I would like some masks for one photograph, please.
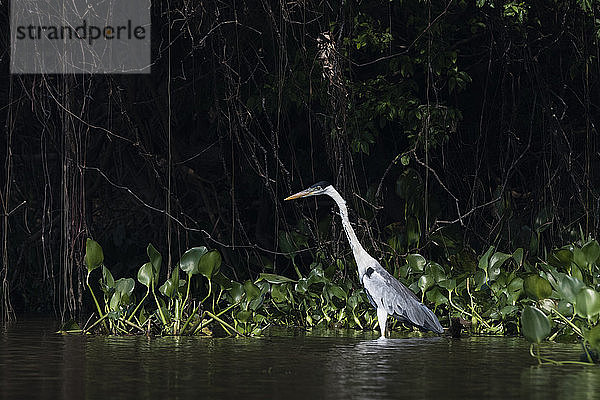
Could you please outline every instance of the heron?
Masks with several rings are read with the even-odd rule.
[[[342,224],[358,268],[359,279],[371,304],[376,308],[379,326],[381,333],[381,338],[385,339],[387,316],[391,315],[400,321],[417,327],[423,330],[428,330],[440,334],[444,331],[439,321],[433,312],[419,300],[415,294],[392,275],[374,258],[368,254],[359,241],[349,220],[346,202],[332,185],[325,181],[321,181],[303,190],[284,199],[289,200],[320,195],[326,195],[332,198],[338,206]]]

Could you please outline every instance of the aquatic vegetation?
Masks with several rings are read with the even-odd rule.
[[[600,326],[598,322],[600,315],[600,268],[598,264],[600,260],[600,246],[596,240],[589,240],[580,246],[574,244],[562,247],[549,255],[548,262],[539,265],[539,275],[533,275],[526,280],[527,304],[521,315],[523,334],[532,344],[532,354],[541,363],[560,363],[540,355],[541,342],[546,338],[550,340],[565,339],[580,340],[583,350],[582,361],[586,363],[597,363],[600,349]],[[534,346],[537,352],[533,352]]]
[[[344,273],[346,266],[342,260],[329,264],[319,257],[310,265],[310,272],[304,277],[296,267],[299,279],[263,272],[254,280],[238,282],[227,277],[221,270],[221,254],[202,246],[187,250],[166,278],[161,282],[162,257],[151,243],[147,248],[148,261],[139,268],[136,281],[132,278],[115,279],[105,264],[101,245],[88,238],[85,259],[88,272],[86,281],[97,312],[97,318],[85,328],[69,322],[62,330],[73,333],[145,334],[150,335],[259,335],[270,325],[286,326],[348,328],[374,331],[377,326],[377,317],[364,292],[353,276]],[[410,254],[395,272],[396,276],[434,310],[445,327],[459,324],[471,334],[502,335],[521,334],[532,343],[531,352],[541,363],[558,363],[540,355],[545,340],[580,341],[583,349],[583,361],[587,363],[597,362],[600,351],[600,265],[600,244],[591,239],[583,243],[567,245],[550,253],[546,260],[527,261],[521,248],[510,254],[498,251],[492,246],[469,266],[459,268],[451,264],[443,265],[417,254]],[[399,330],[402,324],[394,320],[390,328]],[[96,297],[97,287],[104,296]]]

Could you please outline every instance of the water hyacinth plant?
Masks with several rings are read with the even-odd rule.
[[[328,265],[320,256],[310,266],[309,273],[304,277],[295,263],[296,279],[271,273],[261,273],[256,279],[239,282],[229,279],[220,269],[222,260],[219,252],[202,246],[188,249],[161,285],[162,256],[150,243],[147,248],[148,261],[138,269],[137,281],[144,290],[136,290],[136,282],[131,278],[115,279],[105,264],[101,246],[89,238],[86,247],[85,263],[88,271],[86,282],[98,314],[94,322],[83,328],[70,324],[63,329],[70,332],[163,335],[260,335],[269,325],[287,326],[341,328],[372,330],[377,326],[376,313],[356,279],[344,273],[346,267],[342,259]],[[521,249],[508,253],[498,251],[492,246],[469,266],[443,265],[417,254],[409,254],[402,265],[394,271],[395,275],[434,310],[446,327],[458,324],[472,334],[500,335],[521,334],[532,343],[531,352],[541,363],[554,362],[540,355],[544,340],[581,341],[583,350],[583,363],[597,362],[600,351],[600,329],[597,324],[600,317],[600,246],[596,240],[588,240],[581,245],[571,244],[551,252],[546,259],[529,262]],[[103,294],[103,306],[94,292],[93,277],[100,270],[98,286]],[[396,321],[390,326],[398,330],[403,325]]]

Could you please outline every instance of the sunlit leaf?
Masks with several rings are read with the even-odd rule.
[[[102,268],[102,279],[103,279],[106,286],[114,288],[115,286],[115,279],[110,272],[110,270],[103,265]]]
[[[574,305],[575,312],[580,316],[584,318],[590,318],[600,313],[600,294],[596,291],[588,287],[583,287],[579,292],[576,297]]]
[[[496,252],[490,257],[488,269],[488,276],[490,280],[495,280],[498,276],[500,274],[502,265],[509,259],[512,258],[510,254],[500,252]]]
[[[147,254],[152,265],[153,269],[154,280],[157,281],[159,276],[161,266],[162,262],[162,257],[160,254],[150,242],[147,247]]]
[[[174,298],[177,293],[182,281],[179,278],[179,269],[174,267],[170,278],[166,280],[164,284],[159,288],[160,293],[170,298]]]
[[[565,274],[559,273],[557,279],[557,289],[560,295],[569,302],[574,304],[577,295],[581,289],[586,285],[578,279]]]
[[[137,277],[139,282],[145,286],[149,288],[152,283],[154,282],[153,278],[154,274],[153,265],[151,262],[149,262],[142,265],[139,270],[138,273]]]
[[[569,268],[569,272],[572,277],[577,279],[583,282],[584,280],[583,274],[582,274],[581,270],[575,262],[572,262]]]
[[[295,289],[298,293],[303,294],[307,292],[308,290],[308,282],[306,278],[301,278],[297,283],[295,286]]]
[[[243,285],[237,282],[233,281],[232,284],[231,289],[230,287],[229,292],[232,298],[234,304],[235,303],[239,303],[242,299],[245,293]]]
[[[580,268],[585,269],[587,266],[587,260],[584,253],[582,250],[583,249],[575,248],[573,250],[573,263],[577,265]]]
[[[495,250],[494,246],[490,246],[484,255],[481,256],[478,263],[478,267],[483,270],[487,270],[489,265],[489,258],[492,253]]]
[[[116,291],[112,296],[110,300],[109,305],[110,309],[114,311],[118,309],[119,307],[120,302],[121,298],[121,293],[118,291]]]
[[[199,263],[201,259],[207,252],[207,248],[203,246],[199,246],[187,250],[182,256],[179,262],[179,267],[190,276],[199,273]]]
[[[520,309],[516,306],[512,305],[508,305],[500,309],[500,313],[503,319],[517,312]]]
[[[85,262],[87,267],[88,273],[99,267],[103,263],[104,259],[103,251],[100,245],[95,241],[87,237],[86,243],[86,247]]]
[[[423,275],[419,278],[418,282],[418,286],[423,293],[434,284],[434,280],[431,276],[427,275]]]
[[[574,308],[572,304],[566,300],[563,299],[558,302],[557,310],[564,316],[568,317],[572,316],[574,312]]]
[[[521,315],[522,333],[530,342],[539,343],[549,335],[551,330],[551,325],[550,321],[542,311],[534,307],[526,306]]]
[[[323,269],[320,266],[318,267],[313,268],[309,274],[307,281],[308,286],[310,286],[313,284],[319,283],[323,283],[327,282],[327,279],[325,278]]]
[[[296,282],[296,281],[281,275],[266,273],[261,273],[259,277],[259,279],[263,279],[272,284],[277,284],[289,282]]]
[[[409,254],[406,258],[406,260],[409,266],[413,272],[421,272],[424,270],[425,266],[427,263],[426,259],[421,255],[419,254]]]
[[[246,294],[246,298],[249,300],[252,300],[258,297],[261,293],[259,288],[253,283],[249,280],[245,281],[243,286]]]
[[[198,268],[198,272],[210,280],[214,273],[218,272],[222,262],[221,255],[217,250],[212,250],[202,256],[199,261]]]
[[[130,278],[121,278],[115,282],[115,292],[120,294],[120,300],[121,304],[128,304],[130,297],[133,292],[135,285],[134,279]]]
[[[588,264],[593,264],[597,261],[600,256],[600,246],[595,239],[586,243],[581,249],[583,253]]]

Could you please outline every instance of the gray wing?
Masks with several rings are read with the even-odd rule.
[[[443,333],[443,329],[436,316],[431,310],[421,303],[413,292],[401,283],[382,267],[378,262],[369,267],[361,279],[367,295],[371,303],[377,308],[381,306],[391,315],[403,322],[407,322],[423,329],[430,330],[437,333]]]

